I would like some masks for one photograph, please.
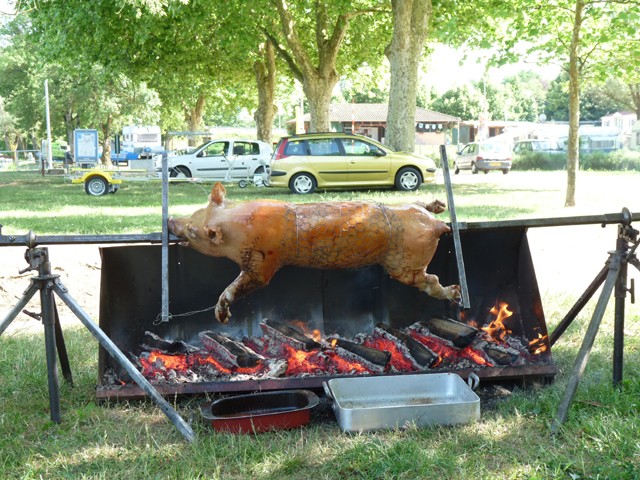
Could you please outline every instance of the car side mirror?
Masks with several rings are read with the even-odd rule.
[[[378,157],[386,156],[386,152],[380,149],[376,149],[374,152],[374,154],[377,158]]]

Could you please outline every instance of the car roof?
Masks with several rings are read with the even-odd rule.
[[[261,143],[266,144],[266,142],[258,140],[253,139],[239,138],[215,138],[209,141],[210,142],[218,142],[222,141],[233,142],[246,142]]]
[[[317,136],[345,136],[360,138],[370,138],[365,136],[351,133],[343,132],[312,132],[310,133],[304,133],[281,137],[282,139],[297,138],[305,138]]]

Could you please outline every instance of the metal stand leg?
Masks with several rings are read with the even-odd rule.
[[[552,345],[584,306],[604,280],[604,285],[586,333],[576,359],[575,365],[556,416],[551,427],[551,432],[556,433],[565,420],[588,361],[588,358],[610,297],[615,288],[614,348],[613,357],[613,383],[615,387],[622,382],[623,368],[624,328],[625,304],[627,291],[631,292],[632,303],[634,299],[634,290],[633,281],[630,289],[627,288],[627,278],[628,262],[640,269],[640,263],[635,255],[635,251],[639,245],[638,236],[639,232],[631,226],[631,215],[627,208],[622,211],[623,221],[618,227],[618,235],[615,252],[610,252],[610,257],[606,265],[582,296],[552,334]]]
[[[553,433],[557,432],[561,425],[566,420],[567,414],[588,361],[589,355],[610,297],[619,275],[622,259],[622,254],[616,253],[611,260],[608,274],[591,321],[588,328],[576,359],[575,366],[551,429]]]
[[[52,290],[53,285],[51,281],[46,281],[48,283],[40,288],[40,293],[42,313],[42,318],[44,330],[48,377],[48,383],[51,419],[56,423],[61,423],[59,384],[57,366],[57,354],[55,332],[54,300]],[[43,282],[46,280],[38,280]]]
[[[1,336],[11,323],[29,302],[38,290],[38,286],[32,279],[31,283],[21,298],[16,305],[12,308],[4,319],[0,323],[0,334]]]
[[[67,290],[57,278],[54,285],[54,290],[63,301],[94,336],[111,356],[124,368],[131,377],[154,401],[187,440],[191,442],[195,440],[195,434],[191,428],[185,421],[157,391],[148,381],[125,356],[111,340],[76,302],[69,294]]]
[[[31,267],[23,271],[38,270],[40,276],[32,278],[30,285],[18,302],[0,323],[0,336],[28,303],[38,290],[40,291],[41,317],[44,327],[51,418],[56,424],[61,422],[59,386],[57,367],[57,355],[59,351],[62,371],[65,378],[71,382],[71,373],[53,294],[55,292],[110,354],[154,401],[187,440],[191,442],[195,440],[195,434],[189,425],[184,420],[144,377],[69,294],[57,275],[52,275],[47,248],[34,249],[30,248],[26,256]]]
[[[563,319],[556,327],[550,335],[549,340],[550,346],[553,346],[560,337],[592,297],[606,279],[609,270],[608,261],[592,282]]]

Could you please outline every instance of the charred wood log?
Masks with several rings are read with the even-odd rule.
[[[355,360],[371,371],[377,373],[382,373],[386,368],[392,355],[388,352],[379,350],[346,340],[338,338],[330,338],[328,342],[337,354],[344,358],[351,360]]]
[[[216,355],[218,359],[229,367],[251,368],[255,367],[264,361],[264,357],[258,354],[243,344],[234,340],[226,335],[208,331],[198,334],[205,348],[210,352]]]
[[[159,350],[164,353],[173,355],[178,354],[188,354],[196,352],[200,349],[182,341],[169,341],[162,338],[156,334],[148,331],[146,331],[142,340],[141,347],[148,351],[155,350]]]
[[[418,322],[418,324],[428,329],[431,334],[443,338],[452,342],[455,347],[463,348],[471,344],[476,337],[479,331],[477,328],[471,326],[446,317],[432,317],[429,319]]]
[[[510,349],[500,348],[497,346],[488,344],[484,347],[484,351],[490,359],[494,361],[497,365],[506,366],[513,365],[519,357],[518,353],[510,351]]]
[[[396,328],[380,323],[376,326],[376,330],[383,336],[392,340],[400,347],[404,347],[410,358],[414,360],[419,368],[426,368],[435,365],[440,359],[439,355],[410,336]]]
[[[296,349],[308,351],[320,349],[321,345],[317,342],[295,329],[287,325],[275,321],[265,320],[259,324],[266,335],[279,340],[287,344]]]

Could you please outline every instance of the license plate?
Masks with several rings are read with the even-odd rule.
[[[501,166],[501,162],[490,162],[490,164],[488,165],[496,167],[497,165],[497,167]]]

